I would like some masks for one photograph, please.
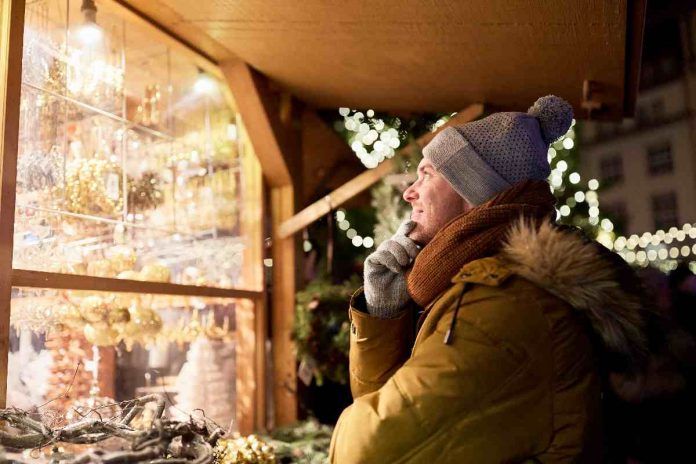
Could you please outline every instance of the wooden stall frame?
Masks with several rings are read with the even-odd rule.
[[[252,403],[237,405],[237,426],[243,434],[264,427],[265,397],[258,392],[259,379],[264,379],[265,338],[256,336],[265,333],[264,320],[264,296],[261,270],[262,236],[261,228],[262,222],[262,194],[260,169],[252,151],[242,163],[242,169],[247,175],[257,176],[257,180],[249,179],[253,188],[245,193],[246,198],[252,196],[252,209],[258,213],[242,219],[242,229],[250,234],[251,244],[245,255],[245,283],[253,290],[210,287],[107,278],[16,269],[12,267],[18,145],[25,5],[25,0],[0,0],[0,168],[1,172],[0,211],[0,272],[10,278],[0,279],[0,408],[6,405],[7,369],[9,345],[11,292],[13,287],[28,287],[211,297],[233,298],[238,300],[242,320],[252,317],[251,330],[254,335],[252,345],[242,343],[237,346],[237,359],[244,359],[247,365],[243,366],[245,374],[256,380],[249,383],[237,382],[237,398],[252,398]],[[124,13],[130,21],[145,23],[159,29],[165,42],[182,50],[198,65],[215,77],[222,78],[222,72],[209,57],[200,55],[187,43],[180,41],[168,31],[128,8]],[[227,103],[238,111],[228,87],[223,85],[222,90]]]
[[[262,84],[264,78],[247,64],[237,59],[219,63],[222,71],[244,119],[245,126],[270,188],[270,206],[272,226],[273,291],[272,296],[271,321],[273,328],[272,341],[273,383],[274,425],[284,425],[297,421],[296,377],[294,348],[290,335],[294,316],[295,294],[295,250],[293,237],[279,237],[278,232],[279,225],[294,214],[294,189],[280,137],[274,129],[281,121],[281,115],[272,113],[269,108],[272,97]]]
[[[10,300],[12,287],[11,274],[13,254],[13,237],[16,193],[15,189],[18,146],[23,44],[25,0],[0,0],[0,175],[2,184],[0,188],[0,249],[0,275],[4,276],[0,281],[0,407],[5,407],[6,403],[7,376],[10,324]]]

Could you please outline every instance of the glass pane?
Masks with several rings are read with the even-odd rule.
[[[187,417],[199,408],[205,410],[206,416],[227,428],[235,416],[235,310],[241,300],[41,289],[14,288],[12,295],[7,405],[25,409],[44,404],[40,411],[47,414],[52,410],[59,420],[68,422],[80,418],[74,410],[92,403],[115,403],[150,393],[166,394],[169,415],[179,418]],[[105,408],[104,414],[109,414],[112,408]]]
[[[82,2],[59,0],[38,0],[27,5],[27,26],[21,108],[20,146],[18,164],[14,267],[26,269],[226,287],[234,287],[239,281],[243,251],[248,244],[240,225],[242,197],[238,147],[245,141],[236,134],[235,115],[223,93],[221,83],[197,67],[191,54],[163,38],[161,32],[124,10],[115,2],[97,2],[97,12],[82,10]]]

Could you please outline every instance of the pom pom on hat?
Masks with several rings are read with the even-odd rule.
[[[528,114],[534,116],[538,120],[544,142],[549,145],[565,134],[571,126],[573,117],[573,110],[570,104],[563,99],[553,95],[548,95],[538,99],[528,111]]]

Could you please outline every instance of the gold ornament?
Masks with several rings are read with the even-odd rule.
[[[132,280],[141,280],[141,277],[139,272],[132,270],[125,270],[127,271],[120,272],[117,277],[117,278],[121,279]]]
[[[115,274],[112,263],[109,259],[100,259],[98,260],[90,261],[87,265],[87,274],[91,276],[98,277],[113,277]]]
[[[156,282],[169,282],[171,278],[171,273],[168,267],[162,264],[157,263],[154,263],[143,266],[140,272],[140,277],[142,280]]]
[[[66,209],[71,212],[81,214],[114,216],[123,209],[122,180],[121,168],[116,164],[102,159],[89,159],[79,158],[68,164],[65,191],[66,197]]]
[[[86,324],[83,330],[83,333],[88,342],[97,346],[111,346],[116,345],[119,341],[119,334],[117,330],[104,323],[100,323],[96,324]]]
[[[109,312],[109,308],[104,299],[98,296],[90,296],[83,298],[79,305],[79,312],[81,317],[86,321],[92,323],[100,322],[105,320]]]
[[[278,462],[274,453],[273,447],[254,435],[250,435],[246,437],[242,437],[238,435],[231,439],[219,439],[214,450],[214,464],[275,464]]]

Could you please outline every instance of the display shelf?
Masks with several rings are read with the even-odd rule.
[[[117,122],[124,124],[128,129],[132,129],[152,137],[163,140],[170,141],[176,139],[173,135],[161,130],[157,130],[132,121],[116,114],[97,107],[63,94],[50,90],[29,82],[23,82],[22,86],[29,89],[49,95],[86,111],[103,116]]]
[[[240,300],[225,298],[177,297],[166,298],[160,295],[14,287],[12,291],[10,352],[9,405],[28,409],[56,396],[60,398],[50,406],[68,411],[83,404],[89,399],[111,402],[132,398],[140,389],[173,380],[177,396],[173,396],[172,414],[191,414],[197,408],[215,409],[217,415],[228,424],[234,416],[235,384],[226,380],[235,377],[237,334],[235,323],[236,308]],[[207,398],[200,389],[186,386],[202,381],[198,376],[205,376],[214,388]],[[118,360],[114,356],[114,347],[119,351]],[[125,378],[119,372],[128,372]],[[94,384],[100,388],[93,392]]]
[[[244,298],[255,301],[263,298],[263,293],[258,291],[239,289],[227,289],[221,288],[142,281],[96,277],[15,269],[12,273],[12,281],[15,286],[43,288],[83,290],[106,291],[125,293],[142,292],[165,295],[197,296],[204,297],[235,298]]]
[[[20,96],[6,104],[18,143],[3,152],[1,211],[3,222],[0,261],[9,281],[0,290],[9,310],[0,322],[0,346],[10,350],[0,361],[0,376],[5,373],[4,363],[9,360],[9,384],[13,394],[21,388],[39,396],[58,387],[41,376],[40,352],[51,349],[60,354],[49,368],[53,377],[70,380],[76,366],[99,367],[101,393],[112,398],[133,397],[156,377],[174,379],[188,361],[187,373],[173,389],[194,385],[184,393],[182,408],[205,408],[250,430],[263,415],[264,396],[255,391],[264,378],[263,204],[262,173],[256,156],[216,65],[117,2],[97,0],[96,22],[84,13],[82,0],[39,0],[26,3],[23,44],[16,49],[24,64],[8,71]],[[218,356],[225,362],[199,372],[203,362]],[[84,25],[100,33],[83,42]],[[66,400],[58,412],[67,414],[72,403]],[[240,389],[240,399],[230,395],[229,386]],[[83,358],[67,358],[73,349]],[[246,375],[237,379],[234,366]],[[5,399],[4,385],[0,390],[0,403]],[[33,378],[26,368],[31,360]],[[87,358],[97,353],[102,361]]]
[[[26,206],[17,205],[13,268],[19,269],[65,273],[99,277],[116,278],[224,288],[234,288],[239,280],[243,263],[243,254],[248,244],[244,237],[219,233],[213,230],[191,232],[178,229],[155,228],[150,225]]]

